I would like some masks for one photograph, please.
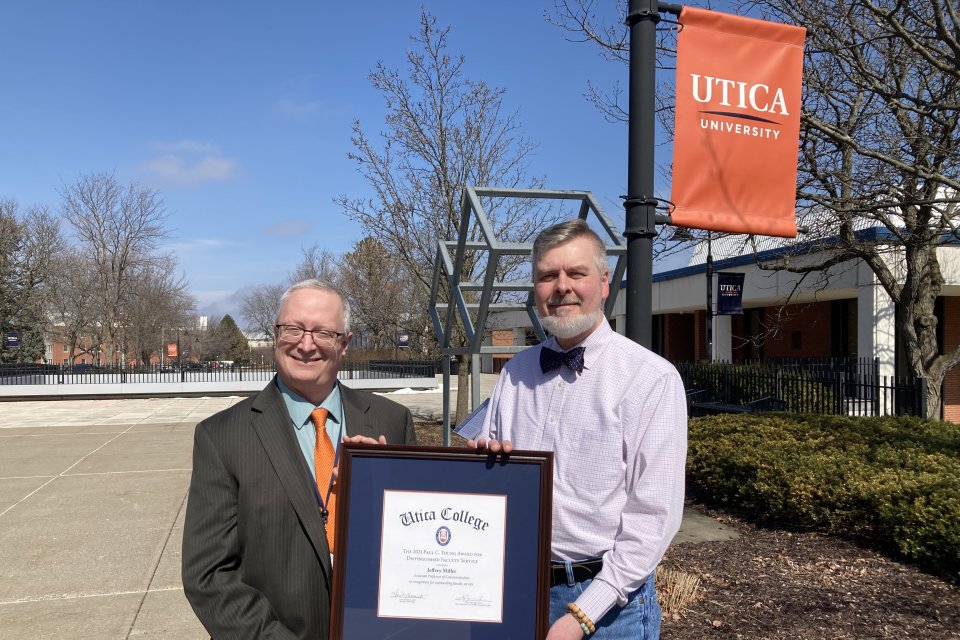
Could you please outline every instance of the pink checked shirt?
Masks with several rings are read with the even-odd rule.
[[[564,366],[544,374],[539,367],[539,345],[519,353],[506,364],[495,387],[480,437],[511,441],[516,449],[554,451],[552,553],[554,560],[581,560],[603,557],[603,569],[575,602],[595,622],[613,607],[626,605],[628,595],[639,588],[655,568],[680,525],[683,506],[687,419],[684,386],[675,368],[669,362],[613,331],[605,321],[580,344],[586,348],[584,371],[579,375]],[[558,350],[553,338],[541,345]]]

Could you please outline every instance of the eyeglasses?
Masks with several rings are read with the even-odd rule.
[[[309,333],[317,346],[325,346],[329,347],[335,345],[337,340],[345,335],[345,333],[324,329],[308,330],[296,325],[279,324],[275,326],[277,333],[277,338],[282,342],[295,344],[300,342],[305,333]]]

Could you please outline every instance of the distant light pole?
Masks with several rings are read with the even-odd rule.
[[[707,355],[708,361],[714,361],[713,342],[713,320],[714,316],[713,303],[713,263],[711,239],[711,233],[708,229],[707,234],[706,280],[706,339]]]
[[[713,277],[712,236],[711,232],[707,230],[706,282],[706,345],[707,357],[709,361],[713,361],[713,320],[715,315],[713,305]],[[697,238],[691,233],[689,229],[682,227],[675,227],[673,234],[669,239],[675,242],[682,242],[695,241]]]

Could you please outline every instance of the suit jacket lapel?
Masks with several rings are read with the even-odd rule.
[[[340,385],[341,398],[346,426],[346,433],[350,436],[362,435],[376,439],[380,434],[376,426],[371,419],[369,413],[370,405],[362,395],[344,385]]]
[[[332,581],[330,555],[315,493],[311,484],[309,474],[305,474],[305,463],[291,425],[291,420],[276,383],[272,381],[256,398],[252,406],[252,424],[279,479],[320,560],[328,579],[328,588]]]

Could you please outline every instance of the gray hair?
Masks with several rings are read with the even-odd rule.
[[[556,247],[581,237],[587,237],[594,245],[596,265],[601,274],[608,272],[609,268],[605,246],[604,242],[596,232],[591,229],[585,220],[579,218],[553,225],[540,232],[534,241],[531,257],[532,267],[535,271],[537,264],[544,253]]]
[[[342,304],[344,312],[344,332],[350,333],[351,306],[349,301],[342,291],[336,286],[326,281],[318,279],[306,279],[290,286],[281,296],[276,322],[279,323],[279,314],[291,294],[295,291],[302,289],[312,289],[331,293],[337,296],[340,300]]]

